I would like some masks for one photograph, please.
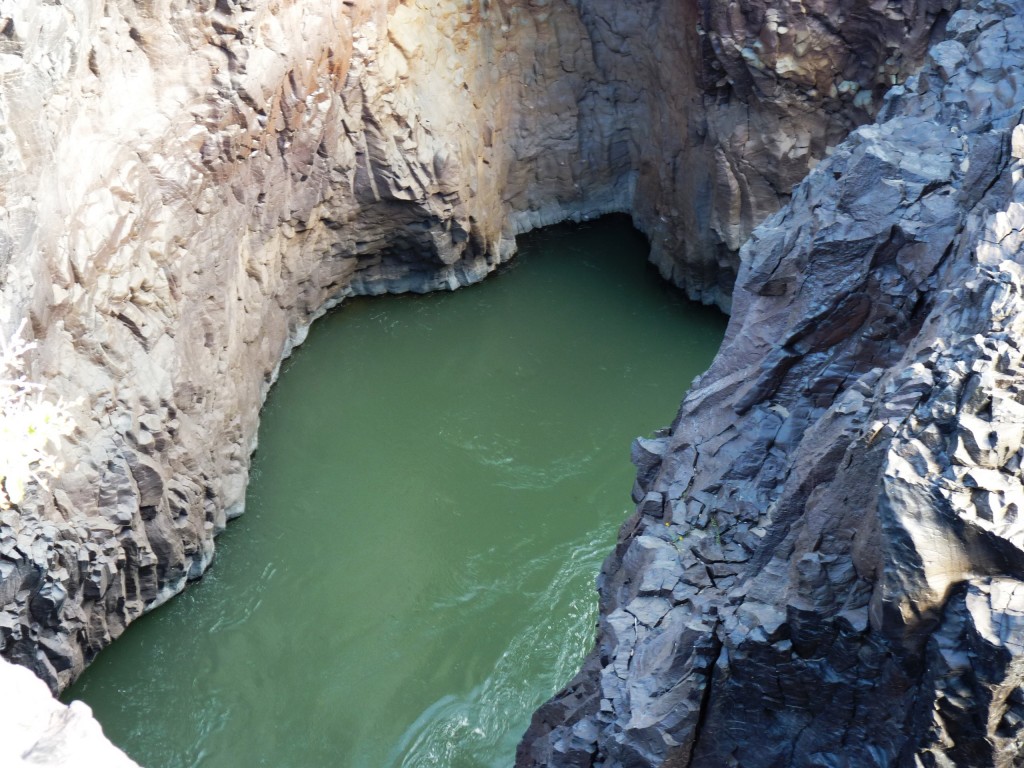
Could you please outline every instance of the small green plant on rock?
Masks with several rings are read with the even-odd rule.
[[[23,322],[10,340],[0,339],[0,509],[7,509],[23,501],[28,483],[34,480],[45,486],[48,477],[53,477],[61,470],[60,462],[55,450],[60,438],[73,432],[74,425],[63,401],[52,402],[45,399],[43,385],[29,381],[25,373],[25,355],[36,345],[21,338],[25,323]]]

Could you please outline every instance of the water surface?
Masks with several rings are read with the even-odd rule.
[[[669,423],[692,378],[707,367],[723,336],[724,317],[692,304],[661,282],[646,264],[647,243],[621,217],[583,226],[550,228],[522,239],[521,255],[507,272],[455,293],[353,300],[315,325],[266,401],[245,514],[220,537],[214,568],[180,597],[134,623],[65,696],[89,702],[110,738],[144,766],[229,768],[338,766],[352,768],[509,766],[532,711],[570,678],[592,643],[597,608],[593,580],[631,506],[630,440]]]

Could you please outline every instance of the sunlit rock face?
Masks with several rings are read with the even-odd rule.
[[[242,506],[259,405],[283,355],[324,308],[353,293],[452,288],[477,280],[513,253],[515,232],[542,223],[629,208],[634,183],[629,155],[608,157],[605,126],[624,122],[613,103],[586,106],[595,66],[579,15],[567,6],[530,10],[528,6],[405,5],[336,3],[6,3],[4,14],[4,327],[11,330],[25,314],[40,345],[30,374],[76,405],[79,431],[65,450],[67,467],[50,496],[39,493],[3,519],[2,638],[4,655],[27,665],[59,688],[133,619],[201,574],[213,555],[213,536]],[[579,139],[584,109],[593,114],[588,142]]]
[[[215,535],[242,507],[259,406],[286,353],[319,313],[351,294],[453,288],[480,279],[513,254],[516,233],[561,220],[627,210],[652,240],[652,258],[664,274],[696,297],[728,307],[741,245],[755,225],[789,199],[791,187],[851,129],[878,111],[883,90],[907,77],[947,17],[947,0],[885,4],[856,1],[787,4],[586,0],[358,1],[214,0],[0,0],[0,329],[8,336],[24,317],[37,347],[29,374],[71,403],[79,429],[61,448],[66,469],[46,493],[36,487],[19,509],[0,514],[0,651],[60,689],[135,618],[182,589],[211,563]],[[766,338],[785,338],[792,317],[782,313],[761,329]]]
[[[778,206],[790,186],[874,102],[865,100],[849,115],[840,109],[853,91],[872,94],[929,33],[938,12],[851,11],[851,42],[808,10],[735,12],[658,3],[422,2],[10,2],[0,3],[3,130],[2,320],[8,332],[25,315],[40,346],[30,374],[76,405],[80,431],[64,448],[67,468],[51,494],[36,493],[0,527],[4,655],[29,666],[59,687],[131,620],[198,577],[213,557],[213,536],[242,506],[259,405],[281,359],[313,317],[348,294],[457,287],[478,279],[513,254],[515,233],[560,220],[628,210],[652,237],[655,262],[694,295],[725,304],[736,262],[733,253],[755,221]],[[870,51],[853,51],[859,35],[871,38]]]
[[[0,764],[14,768],[45,765],[51,768],[74,768],[82,766],[101,768],[132,768],[137,765],[105,739],[99,724],[92,716],[91,710],[82,702],[74,702],[68,707],[53,698],[46,685],[25,668],[0,661],[0,746]]]
[[[857,129],[793,191],[790,203],[762,224],[743,247],[728,336],[711,369],[696,382],[669,431],[635,444],[637,511],[602,570],[599,641],[579,676],[537,714],[518,754],[521,766],[1019,766],[1024,745],[1024,488],[1021,481],[1024,421],[1024,3],[980,0],[954,13],[922,72],[889,92],[875,124]]]

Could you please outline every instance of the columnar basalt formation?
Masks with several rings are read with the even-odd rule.
[[[478,280],[512,255],[516,233],[556,221],[627,210],[652,240],[652,261],[693,296],[727,307],[739,262],[736,253],[752,228],[789,199],[792,186],[853,128],[878,112],[883,91],[907,78],[944,27],[952,1],[746,4],[594,0],[316,0],[107,0],[0,0],[0,329],[8,335],[24,317],[37,344],[30,375],[73,403],[79,429],[62,448],[67,469],[47,493],[37,488],[18,509],[0,513],[0,654],[32,669],[58,690],[133,619],[178,592],[212,561],[214,535],[241,510],[259,407],[281,361],[316,316],[351,294],[452,288]],[[641,451],[647,510],[710,494],[744,493],[743,509],[773,518],[792,452],[779,437],[762,438],[766,402],[820,376],[844,393],[864,360],[815,374],[841,338],[873,323],[872,369],[904,353],[885,334],[906,309],[893,299],[876,305],[845,245],[817,260],[793,255],[814,205],[812,185],[748,247],[739,312],[725,353],[670,437]],[[728,400],[709,383],[758,370],[768,360],[743,416],[757,423],[721,453],[751,451],[747,471],[759,477],[754,455],[767,450],[774,479],[733,486],[707,449],[693,471],[721,479],[687,490],[674,479],[676,444],[711,434]],[[600,716],[580,710],[579,749],[566,747],[564,724],[552,730],[552,754],[616,754],[599,745],[635,738],[622,717],[654,718],[641,738],[674,738],[644,704],[612,692]],[[635,531],[620,546],[627,571],[611,560],[605,581],[604,649],[628,646],[625,629],[611,640],[623,575],[666,553],[635,554]],[[791,302],[795,290],[834,308],[751,309],[751,265],[774,230],[779,267],[762,279],[763,301]],[[692,667],[706,675],[726,624],[694,606],[696,645]],[[847,197],[872,184],[935,200],[929,179],[892,182],[886,164],[852,177]],[[816,389],[812,411],[778,411],[795,446],[831,401]],[[932,254],[907,234],[885,261],[923,270]],[[987,171],[956,178],[957,189],[984,189]],[[990,87],[993,100],[1015,99],[1013,80]],[[981,53],[981,73],[991,80],[1003,65]],[[965,63],[946,48],[948,78]],[[862,215],[885,222],[898,204]],[[796,339],[777,351],[769,341]]]
[[[925,71],[889,92],[876,124],[859,129],[794,190],[791,203],[758,228],[744,248],[727,340],[711,369],[694,385],[669,432],[635,444],[637,511],[602,571],[600,637],[582,673],[538,714],[518,753],[520,766],[721,766],[1018,765],[1024,744],[1024,541],[1022,468],[1024,429],[1024,4],[983,0],[952,15],[946,40],[931,49]]]
[[[753,228],[789,198],[790,191],[828,150],[877,111],[884,93],[920,65],[931,38],[940,34],[956,0],[872,3],[845,0],[808,3],[780,2],[613,3],[601,0],[575,0],[594,46],[595,62],[616,103],[632,102],[631,120],[612,138],[628,140],[637,178],[631,210],[635,223],[651,239],[651,258],[663,274],[695,298],[727,309],[738,263],[737,252]],[[625,152],[612,143],[610,152]]]

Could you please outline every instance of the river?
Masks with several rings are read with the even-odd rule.
[[[647,243],[621,216],[593,223],[549,228],[521,238],[521,253],[503,273],[455,293],[351,300],[315,324],[303,346],[288,360],[264,407],[245,513],[220,536],[214,567],[185,593],[132,625],[62,698],[86,700],[113,741],[147,767],[507,768],[532,711],[570,678],[592,643],[596,618],[595,575],[631,508],[630,441],[669,423],[692,379],[708,366],[722,339],[726,318],[687,301],[646,264]]]

